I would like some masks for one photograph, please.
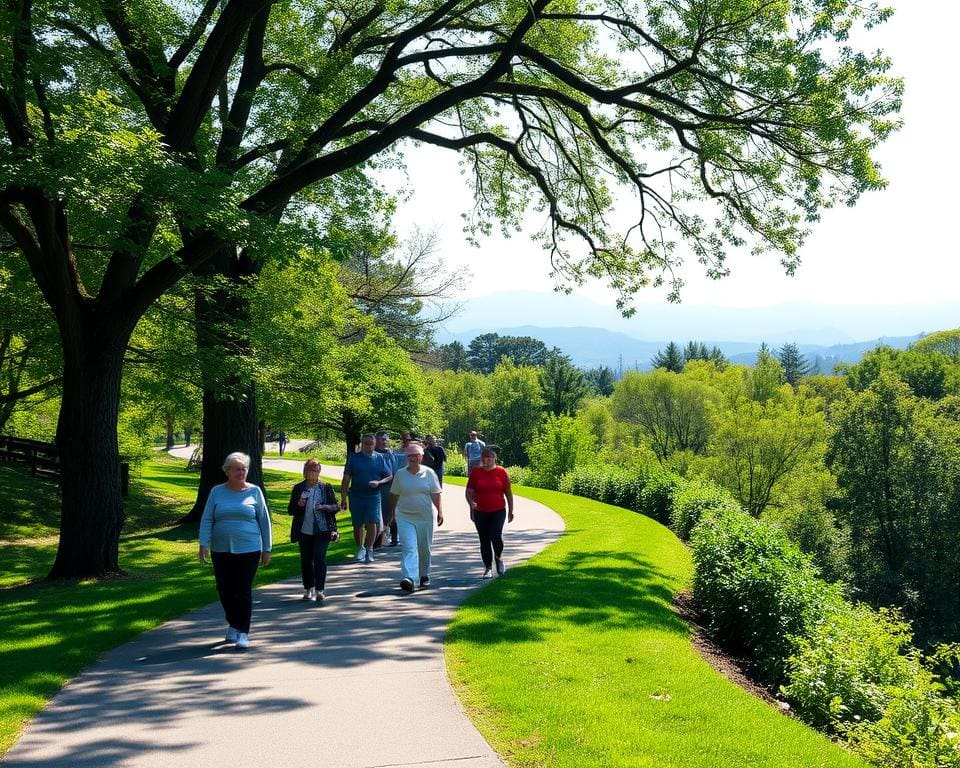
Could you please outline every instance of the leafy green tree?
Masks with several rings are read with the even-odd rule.
[[[707,450],[708,459],[703,463],[703,471],[714,481],[731,491],[743,508],[755,517],[759,517],[770,504],[782,505],[788,498],[785,488],[790,479],[817,471],[823,464],[827,432],[826,420],[816,400],[798,396],[771,398],[764,403],[743,396],[732,408],[717,409],[714,414],[713,430]]]
[[[671,341],[668,344],[665,350],[659,350],[651,362],[653,369],[662,369],[669,372],[678,373],[682,372],[684,364],[684,358],[678,345]]]
[[[639,427],[658,459],[663,462],[672,454],[679,451],[701,452],[706,446],[710,433],[710,402],[716,399],[716,391],[694,378],[659,369],[647,374],[628,372],[616,384],[611,399],[611,410],[615,418]]]
[[[683,357],[685,363],[694,360],[709,360],[711,353],[703,342],[689,341],[684,349]]]
[[[583,372],[588,384],[594,393],[603,397],[608,397],[612,392],[616,380],[614,372],[609,366],[599,366]]]
[[[463,153],[477,187],[473,232],[483,233],[497,217],[507,231],[519,225],[530,205],[549,212],[545,241],[559,281],[608,276],[624,300],[676,263],[680,237],[713,275],[723,274],[727,247],[776,250],[791,271],[808,226],[823,208],[884,185],[870,153],[895,128],[901,88],[882,53],[865,54],[848,44],[851,27],[881,23],[888,12],[854,2],[757,4],[646,1],[641,7],[559,8],[547,0],[525,3],[422,6],[375,4],[354,14],[322,2],[294,7],[285,2],[126,3],[40,0],[8,6],[0,30],[0,225],[13,239],[56,319],[64,355],[63,398],[57,438],[65,458],[60,544],[52,576],[85,576],[116,572],[123,515],[116,434],[123,358],[129,338],[146,309],[188,273],[208,274],[242,282],[257,273],[256,265],[309,244],[337,256],[344,216],[359,222],[377,185],[371,175],[400,142],[412,139]],[[608,224],[615,201],[629,190],[637,196],[636,217],[620,231]],[[242,428],[248,432],[256,398],[247,396]]]
[[[960,596],[955,586],[960,579],[960,426],[948,419],[936,418],[931,404],[913,394],[891,371],[883,370],[863,392],[852,392],[839,409],[827,459],[837,478],[843,501],[839,513],[846,519],[851,535],[850,568],[855,586],[873,603],[904,605],[923,639],[956,638],[960,627]]]
[[[862,391],[868,388],[879,376],[882,371],[890,371],[908,385],[915,395],[934,400],[940,399],[948,393],[951,374],[955,366],[946,355],[938,351],[926,351],[913,348],[906,350],[897,350],[885,345],[881,345],[864,355],[860,362],[846,367],[844,371],[849,386],[854,390]]]
[[[586,426],[593,438],[596,445],[601,448],[611,444],[612,434],[616,428],[610,409],[609,400],[601,397],[593,397],[586,400],[576,417]]]
[[[769,350],[765,342],[759,348],[756,362],[752,368],[748,370],[746,377],[746,390],[749,397],[756,402],[763,403],[783,395],[782,387],[786,381],[783,368],[779,361]]]
[[[810,374],[814,368],[801,353],[797,344],[791,342],[783,344],[775,356],[782,366],[785,381],[796,390],[799,385],[800,379]]]
[[[546,363],[540,370],[540,379],[547,410],[552,415],[573,415],[585,397],[589,395],[590,389],[583,372],[573,364],[568,356],[555,353],[550,355]]]
[[[500,359],[501,355],[499,342],[501,337],[495,333],[487,333],[476,336],[468,345],[466,355],[467,363],[471,371],[482,374],[491,374]]]
[[[935,332],[927,335],[910,345],[911,350],[924,353],[937,352],[944,354],[954,363],[960,363],[960,328]]]
[[[459,444],[467,440],[470,431],[478,428],[486,422],[490,409],[490,383],[488,377],[468,371],[440,371],[427,373],[428,386],[439,401],[443,422],[439,429],[449,442]]]
[[[596,441],[585,424],[577,419],[567,415],[548,414],[546,418],[532,438],[527,446],[533,480],[532,484],[543,488],[556,489],[562,476],[576,467],[594,461],[596,457]]]
[[[468,363],[466,350],[461,342],[456,341],[441,345],[435,349],[435,356],[438,366],[442,369],[458,372],[466,370]]]
[[[516,366],[510,358],[504,358],[489,377],[489,409],[485,422],[484,430],[488,443],[495,443],[500,448],[499,457],[502,464],[527,466],[528,461],[526,446],[545,416],[545,407],[537,368],[530,366]]]

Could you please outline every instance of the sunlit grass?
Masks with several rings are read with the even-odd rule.
[[[0,545],[0,694],[0,756],[8,751],[23,727],[65,683],[94,661],[100,654],[161,623],[216,600],[212,571],[197,562],[197,533],[196,524],[172,524],[187,514],[194,500],[198,475],[185,472],[185,461],[159,455],[131,478],[131,493],[125,504],[129,522],[121,541],[121,565],[126,573],[124,577],[100,581],[44,582],[55,555],[56,542],[6,542]],[[295,546],[288,543],[290,518],[283,513],[296,475],[267,470],[264,474],[273,517],[275,545],[271,565],[258,573],[258,583],[269,583],[299,573],[299,557]],[[4,508],[31,494],[29,478],[12,493],[0,492]],[[18,515],[20,530],[32,532],[38,527],[54,522],[42,516],[31,526],[29,511]],[[331,563],[347,558],[349,546],[331,548]]]
[[[446,655],[454,686],[481,732],[511,766],[641,766],[702,768],[864,766],[860,760],[812,730],[772,708],[721,677],[699,657],[691,645],[688,628],[671,608],[673,596],[688,585],[692,567],[688,551],[669,531],[648,518],[618,508],[549,491],[522,488],[522,493],[549,505],[565,518],[567,528],[559,542],[471,597],[457,613],[447,636]]]

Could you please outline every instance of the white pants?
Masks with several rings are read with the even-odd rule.
[[[402,578],[410,578],[416,586],[421,578],[429,575],[431,563],[431,549],[434,526],[433,518],[427,519],[417,519],[398,516],[396,517],[401,552],[401,560]]]

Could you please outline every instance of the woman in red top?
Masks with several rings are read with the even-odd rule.
[[[470,508],[471,519],[475,524],[479,538],[481,555],[485,568],[482,578],[487,579],[492,577],[492,569],[495,565],[498,575],[503,575],[505,568],[502,558],[503,542],[502,534],[505,521],[514,521],[514,503],[509,477],[506,471],[495,462],[497,458],[494,446],[485,446],[481,453],[481,465],[470,472],[466,490],[466,499]]]

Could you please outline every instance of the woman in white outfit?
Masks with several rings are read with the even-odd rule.
[[[399,587],[407,592],[413,592],[417,583],[422,588],[428,586],[430,581],[431,549],[434,526],[434,506],[436,510],[436,525],[442,526],[441,488],[438,478],[432,469],[422,466],[423,448],[420,444],[411,442],[404,447],[408,464],[405,468],[397,470],[390,491],[390,520],[396,519],[401,553],[402,576]]]

